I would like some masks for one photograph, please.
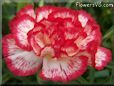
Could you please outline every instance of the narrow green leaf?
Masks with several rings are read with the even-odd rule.
[[[4,74],[2,77],[2,84],[6,83],[11,77],[7,74]]]
[[[88,84],[89,82],[81,76],[76,80],[80,82],[80,84]]]
[[[113,65],[108,65],[105,67],[112,69],[114,69],[114,65],[112,66]]]
[[[114,24],[106,33],[103,37],[103,40],[107,38],[111,37],[112,33],[113,35],[114,29]]]

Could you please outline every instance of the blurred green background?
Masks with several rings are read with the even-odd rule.
[[[94,68],[88,67],[87,71],[80,77],[76,80],[70,82],[67,84],[114,84],[114,7],[87,7],[89,8],[80,7],[76,6],[76,4],[75,0],[74,0],[71,2],[70,0],[65,2],[66,1],[62,0],[62,2],[57,2],[57,0],[50,0],[50,3],[43,0],[39,0],[38,2],[34,2],[34,0],[28,0],[28,2],[14,2],[10,0],[5,0],[5,1],[2,5],[2,36],[6,35],[6,34],[10,33],[8,23],[13,17],[14,15],[15,17],[16,12],[24,6],[28,4],[33,4],[34,6],[34,8],[45,5],[51,5],[58,6],[67,7],[78,10],[79,9],[83,9],[90,13],[96,20],[100,25],[101,27],[101,31],[103,36],[102,41],[102,46],[103,46],[110,49],[112,51],[113,57],[112,61],[103,69],[105,70],[99,71],[95,70]],[[15,76],[10,72],[5,63],[3,59],[2,64],[2,84],[21,84],[47,84],[45,85],[51,84],[55,85],[56,84],[62,84],[64,83],[60,83],[54,82],[41,80],[37,75],[38,73],[32,76],[24,77],[19,77]],[[90,2],[85,2],[88,3]],[[87,0],[89,1],[91,0]]]

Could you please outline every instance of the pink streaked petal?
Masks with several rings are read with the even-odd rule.
[[[44,39],[43,41],[44,37],[44,34],[40,32],[39,33],[34,36],[36,37],[34,37],[37,44],[42,48],[46,47],[45,46]]]
[[[92,43],[96,42],[98,44],[96,46],[100,45],[101,41],[101,34],[100,34],[98,29],[91,31],[91,33],[84,38],[80,36],[79,37],[76,41],[78,43],[78,47],[83,50],[90,46],[89,44]],[[81,38],[80,39],[80,37],[81,37]],[[78,40],[79,40],[79,41],[78,42]]]
[[[88,18],[87,18],[81,14],[80,15],[79,13],[78,18],[82,26],[82,27],[86,27],[85,26],[88,20]]]
[[[53,12],[49,15],[49,19],[52,20],[57,19],[55,18],[60,18],[64,19],[67,18],[71,18],[73,22],[74,21],[78,18],[76,18],[77,14],[77,11],[72,10],[68,8],[64,8],[58,7],[58,10]]]
[[[46,58],[50,58],[54,57],[55,53],[53,48],[50,46],[45,47],[43,50],[42,48],[41,55],[39,56]]]
[[[47,29],[54,23],[52,22],[47,19],[43,19],[39,22],[46,28],[44,29]]]
[[[92,18],[90,14],[89,14],[85,11],[83,10],[79,10],[81,11],[77,11],[79,12],[78,15],[78,19],[82,25],[82,26],[84,30],[84,33],[85,31],[87,35],[86,39],[83,40],[87,41],[87,44],[92,41],[94,40],[98,42],[98,45],[102,44],[101,43],[101,39],[100,26],[96,23],[95,19]],[[86,45],[86,44],[85,43],[85,45]]]
[[[26,50],[31,50],[31,47],[28,42],[27,37],[27,33],[32,29],[33,29],[35,22],[33,18],[27,15],[23,15],[19,18],[15,18],[10,24],[10,27],[13,33],[16,40],[16,42],[18,45],[20,47]]]
[[[97,70],[101,70],[110,62],[112,58],[111,59],[112,56],[111,51],[108,49],[101,47],[100,46],[97,50],[97,52],[95,56],[95,67]]]
[[[76,79],[84,73],[86,69],[87,65],[87,58],[82,56],[83,57],[80,57],[76,58],[78,57],[66,58],[68,59],[64,58],[60,59],[59,60],[55,58],[51,59],[44,58],[43,61],[43,68],[40,74],[40,77],[46,80],[58,81],[62,82],[66,82],[70,80]]]
[[[30,43],[33,49],[37,56],[38,55],[39,56],[41,52],[41,47],[36,43],[34,38],[32,37],[27,39],[31,40],[30,41]]]
[[[39,56],[41,52],[42,46],[41,48],[41,44],[44,44],[44,41],[42,41],[44,39],[40,37],[42,36],[39,36],[38,38],[40,41],[37,42],[35,39],[35,36],[38,35],[41,30],[45,28],[44,27],[42,24],[36,24],[34,28],[27,33],[28,37],[27,37],[30,44],[32,48],[36,54],[37,55]],[[46,38],[45,37],[45,39],[46,39]],[[40,39],[41,38],[41,40]]]
[[[44,7],[40,7],[36,9],[36,21],[38,22],[44,18],[46,18],[47,19],[49,14],[56,10],[57,8],[53,6],[42,6]]]
[[[76,54],[79,50],[77,46],[75,45],[77,44],[72,43],[75,41],[68,40],[66,41],[65,42],[65,43],[61,49],[63,49],[61,50],[66,52],[68,56],[72,56],[76,55]],[[69,47],[69,45],[70,45],[70,46]]]
[[[92,16],[85,11],[81,10],[79,11],[78,12],[78,19],[82,25],[83,28],[85,33],[87,34],[87,37],[82,40],[79,44],[79,46],[81,49],[85,49],[90,46],[89,44],[93,42],[94,45],[94,42],[98,44],[95,46],[97,46],[101,44],[101,38],[102,36],[100,32],[100,28],[98,24],[97,25],[96,21],[91,17]]]
[[[50,45],[51,43],[51,41],[48,35],[44,33],[40,32],[36,33],[38,34],[35,34],[34,38],[37,44],[42,48],[43,48],[47,45]]]
[[[93,30],[97,36],[98,34],[98,36],[101,41],[101,39],[100,26],[97,24],[90,21],[89,20],[84,28],[84,32],[86,32],[88,36],[92,34]]]
[[[86,51],[89,52],[90,56],[88,61],[90,66],[93,66],[94,68],[95,62],[95,55],[97,51],[98,45],[98,43],[94,41],[91,41],[88,45],[88,47]]]
[[[42,59],[40,59],[35,55],[33,51],[26,51],[17,46],[15,41],[13,35],[9,34],[10,35],[5,36],[2,41],[3,53],[5,58],[4,58],[6,62],[8,67],[10,70],[11,71],[16,75],[19,76],[25,76],[32,75],[37,72],[42,62]]]
[[[28,5],[24,7],[20,10],[19,11],[18,13],[17,11],[17,16],[19,17],[25,14],[29,15],[30,16],[35,19],[35,14],[34,9],[32,5]]]
[[[79,10],[81,11],[78,11],[78,19],[80,22],[83,28],[84,27],[85,27],[88,21],[91,21],[92,23],[96,23],[94,19],[92,18],[90,14],[83,10]]]

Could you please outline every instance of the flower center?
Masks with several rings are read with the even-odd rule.
[[[41,48],[42,48],[41,51],[41,57],[54,58],[61,58],[61,54],[62,56],[66,55],[64,56],[69,56],[71,57],[75,55],[78,51],[78,48],[76,43],[75,42],[75,41],[80,33],[81,28],[79,28],[75,26],[69,21],[61,21],[61,23],[59,22],[55,22],[51,24],[49,24],[51,23],[47,24],[48,21],[42,21],[42,23],[46,23],[44,28],[43,26],[38,33],[35,34],[37,34],[36,37],[36,41]]]
[[[62,51],[61,52],[61,47],[65,44],[64,35],[63,36],[64,32],[62,32],[62,31],[58,29],[56,32],[56,34],[54,38],[54,41],[52,43],[53,49],[54,47],[55,57],[59,58]]]

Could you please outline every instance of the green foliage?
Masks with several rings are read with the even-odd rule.
[[[5,3],[2,4],[2,34],[3,36],[9,33],[10,32],[9,29],[8,23],[16,13],[16,12],[24,6],[28,4],[32,4],[36,7],[46,5],[53,5],[58,6],[69,7],[73,9],[84,9],[90,13],[96,20],[100,25],[101,27],[101,31],[103,35],[102,43],[102,47],[103,46],[110,49],[112,51],[113,57],[112,61],[106,66],[104,70],[100,71],[98,71],[91,67],[88,67],[87,71],[80,77],[76,80],[70,82],[67,84],[114,84],[114,9],[112,8],[107,7],[105,8],[101,7],[97,7],[91,8],[93,7],[88,8],[84,8],[78,7],[75,6],[75,0],[74,0],[71,2],[57,3],[47,3],[43,0],[40,1],[35,3],[34,0],[29,0],[32,2],[26,3],[28,2],[20,3],[16,2],[12,2],[9,0],[9,2]],[[5,61],[4,63],[4,59],[2,62],[3,66],[2,84],[47,84],[45,85],[51,84],[55,85],[56,84],[66,84],[64,83],[57,83],[49,81],[45,81],[40,79],[37,74],[33,76],[25,77],[19,77],[15,76],[10,72],[6,66]]]

